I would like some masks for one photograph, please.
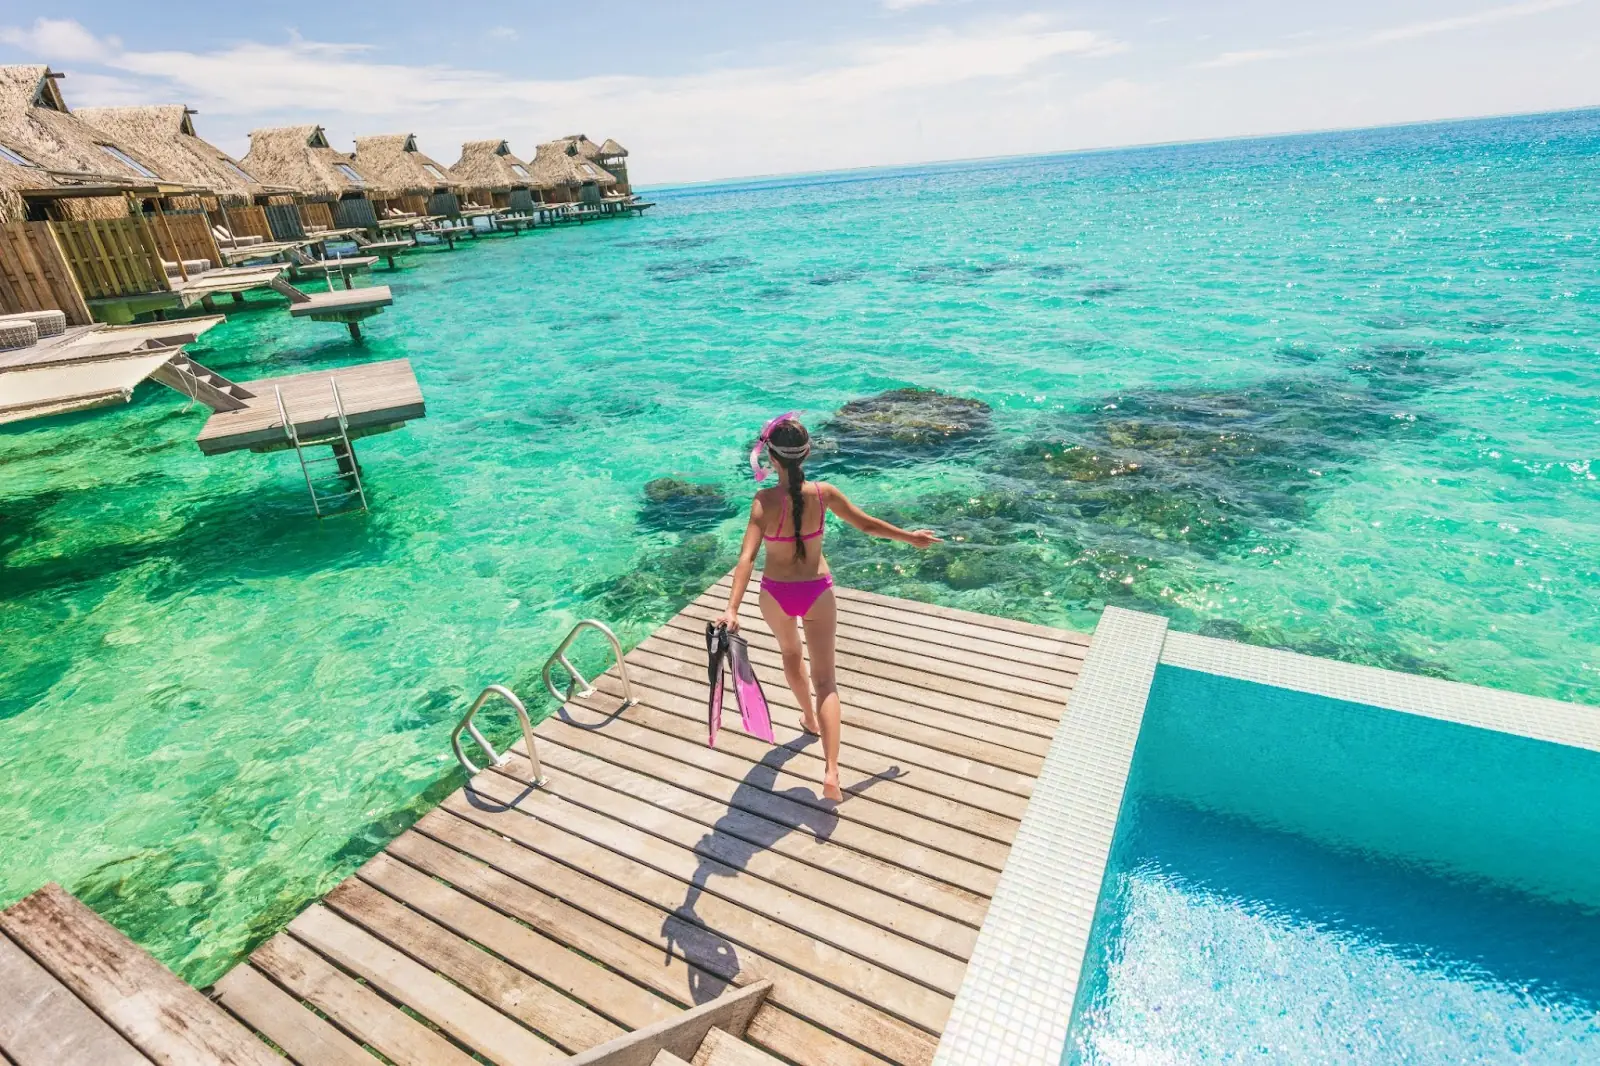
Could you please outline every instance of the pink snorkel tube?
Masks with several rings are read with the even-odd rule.
[[[777,426],[785,421],[796,417],[798,412],[790,411],[771,419],[762,430],[755,445],[750,452],[749,459],[753,477],[758,482],[763,481],[771,472],[760,464],[761,453],[766,449],[771,433]]]

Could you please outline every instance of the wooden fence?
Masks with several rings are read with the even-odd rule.
[[[116,298],[167,291],[171,288],[156,244],[143,217],[52,222],[48,224],[85,300]]]
[[[70,325],[88,325],[92,320],[78,285],[47,222],[13,222],[0,227],[0,312],[11,314],[29,311],[60,309],[64,312]]]
[[[340,228],[351,227],[369,229],[377,227],[377,218],[371,201],[364,197],[356,197],[337,201],[332,204],[333,216],[336,223]]]
[[[272,238],[281,241],[304,239],[306,235],[300,208],[290,202],[289,204],[269,204],[262,209],[269,225]]]
[[[324,202],[315,202],[302,205],[300,211],[304,226],[308,228],[325,229],[334,229],[334,220],[328,204]]]
[[[454,218],[460,215],[460,210],[458,197],[454,192],[436,192],[426,201],[425,214],[443,216]]]
[[[165,258],[175,262],[182,260],[205,260],[215,267],[222,266],[222,258],[212,231],[210,220],[202,211],[186,212],[166,212],[164,216],[150,217],[147,221]]]
[[[271,241],[275,239],[266,213],[259,205],[226,207],[223,211],[227,224],[227,229],[236,237],[259,236],[265,241]]]
[[[526,188],[512,188],[506,196],[507,202],[506,206],[512,210],[532,210],[534,202],[531,191]]]
[[[402,211],[420,215],[428,214],[428,198],[419,194],[406,194],[401,197],[398,205]]]

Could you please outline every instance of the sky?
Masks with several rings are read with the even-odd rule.
[[[525,158],[537,142],[580,131],[598,142],[612,136],[628,147],[634,183],[659,184],[1600,106],[1600,0],[1267,2],[1263,0],[1099,0],[1064,5],[1025,0],[700,0],[608,0],[603,4],[391,1],[377,7],[242,5],[169,0],[158,7],[100,0],[36,7],[0,0],[0,63],[43,62],[69,75],[60,85],[69,106],[182,102],[196,109],[199,134],[242,157],[251,128],[316,122],[346,151],[356,135],[408,132],[437,160],[453,163],[464,140],[502,136]]]

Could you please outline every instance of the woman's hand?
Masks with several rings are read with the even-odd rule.
[[[908,533],[906,542],[919,549],[925,549],[936,543],[943,542],[933,531],[926,529],[919,529]]]
[[[739,629],[739,624],[738,613],[731,606],[721,614],[717,620],[717,624],[725,627],[731,632],[737,632]]]

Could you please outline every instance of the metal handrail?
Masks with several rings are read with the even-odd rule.
[[[505,686],[494,684],[484,689],[452,732],[451,744],[459,763],[469,776],[474,776],[481,771],[466,755],[461,742],[461,736],[464,731],[469,733],[494,766],[504,765],[510,759],[510,752],[497,754],[492,745],[473,724],[474,717],[491,696],[498,696],[513,706],[519,718],[527,755],[533,766],[533,784],[542,785],[546,782],[535,746],[532,724],[523,702]]]
[[[633,694],[628,670],[619,641],[612,630],[604,623],[594,619],[584,619],[575,625],[544,665],[542,675],[546,688],[553,698],[562,703],[574,698],[573,684],[581,685],[582,691],[576,693],[576,698],[586,698],[593,695],[595,691],[592,685],[567,658],[565,653],[567,649],[585,628],[592,628],[603,634],[612,649],[622,683],[625,708],[637,702]],[[570,679],[566,696],[557,690],[552,679],[552,671],[557,662],[569,672]]]

